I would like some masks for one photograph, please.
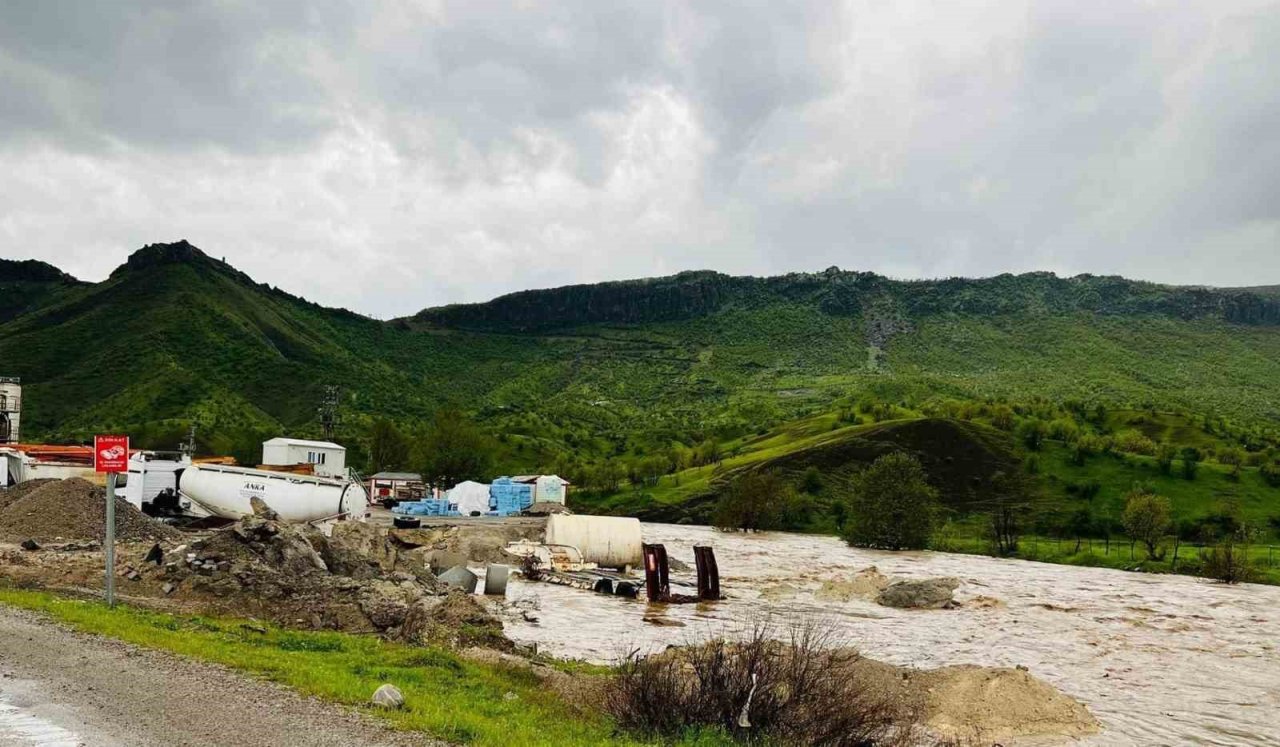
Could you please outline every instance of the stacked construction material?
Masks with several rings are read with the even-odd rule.
[[[405,501],[398,504],[395,509],[395,513],[416,516],[433,516],[438,517],[459,515],[447,499],[428,499],[420,501]]]
[[[495,480],[490,487],[490,507],[500,516],[505,516],[518,514],[531,506],[533,502],[533,486],[514,482],[510,477],[502,477]]]

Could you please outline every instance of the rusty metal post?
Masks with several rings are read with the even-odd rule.
[[[669,572],[669,564],[664,544],[643,544],[642,548],[644,559],[647,596],[649,602],[661,602],[668,601],[670,597]]]
[[[713,549],[709,546],[695,546],[694,549],[697,574],[697,586],[699,599],[706,600],[721,600],[718,566]]]

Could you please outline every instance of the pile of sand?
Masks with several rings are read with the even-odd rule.
[[[105,490],[79,477],[63,480],[32,481],[40,484],[25,483],[4,493],[4,501],[8,503],[0,509],[0,540],[18,542],[29,539],[45,542],[60,540],[103,540],[105,533]],[[116,497],[116,535],[121,540],[165,540],[180,537],[180,532],[172,527],[158,523],[143,514],[126,501]],[[13,500],[15,489],[21,494]]]
[[[815,593],[815,597],[821,600],[847,602],[857,598],[874,600],[892,581],[875,566],[871,566],[860,571],[850,579],[846,580],[837,578],[824,581],[821,586]]]
[[[929,671],[894,666],[858,656],[849,663],[868,687],[890,696],[917,715],[917,722],[929,735],[945,743],[988,744],[1043,738],[1077,738],[1100,732],[1100,724],[1084,705],[1022,669],[997,668],[968,665],[949,666]]]

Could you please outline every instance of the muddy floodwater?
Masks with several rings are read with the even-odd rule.
[[[505,623],[509,637],[555,655],[608,663],[629,648],[649,649],[704,638],[760,614],[821,618],[873,659],[923,668],[960,664],[1013,667],[1019,665],[1085,703],[1105,727],[1089,744],[1136,744],[1277,745],[1280,736],[1280,587],[1249,585],[1231,587],[1188,577],[1151,575],[943,553],[890,553],[850,549],[834,538],[778,533],[750,536],[718,533],[710,528],[646,524],[645,541],[665,543],[671,557],[692,564],[695,543],[715,547],[727,601],[695,605],[650,605],[547,584],[513,581],[507,597],[517,605],[536,606],[537,623],[514,618]],[[956,576],[964,581],[956,593],[959,609],[931,611],[893,610],[864,600],[828,601],[815,594],[824,580],[843,579],[872,564],[892,577]],[[992,597],[1003,604],[983,607],[977,597]],[[693,582],[692,573],[676,573],[672,579]]]

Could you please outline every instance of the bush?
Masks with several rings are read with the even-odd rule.
[[[893,453],[881,457],[850,482],[850,514],[842,536],[850,545],[892,550],[925,548],[932,533],[937,515],[937,492],[926,480],[924,468],[914,456],[901,453]]]
[[[773,472],[752,472],[733,480],[725,489],[716,505],[712,521],[715,527],[722,530],[760,531],[777,528],[783,513],[783,506],[791,502],[792,490]]]
[[[1201,572],[1206,576],[1228,584],[1233,584],[1252,581],[1256,576],[1256,570],[1249,558],[1249,548],[1247,543],[1238,543],[1235,536],[1229,536],[1227,540],[1201,550],[1202,567]]]
[[[1156,455],[1157,447],[1156,443],[1139,431],[1130,429],[1118,433],[1115,438],[1115,448],[1119,451],[1150,456]]]
[[[1195,479],[1202,456],[1199,450],[1193,447],[1185,447],[1180,451],[1180,456],[1183,464],[1182,475],[1186,480],[1193,480]]]
[[[1273,462],[1265,462],[1259,468],[1259,473],[1267,484],[1272,487],[1280,487],[1280,464]]]
[[[795,745],[912,745],[914,714],[897,705],[890,693],[879,691],[863,683],[851,665],[858,656],[832,644],[840,643],[817,624],[804,624],[783,632],[767,622],[756,622],[739,635],[643,657],[632,654],[624,660],[605,697],[605,709],[619,725],[628,730],[673,739],[697,729],[721,729],[742,742]],[[784,641],[773,640],[781,631]]]

